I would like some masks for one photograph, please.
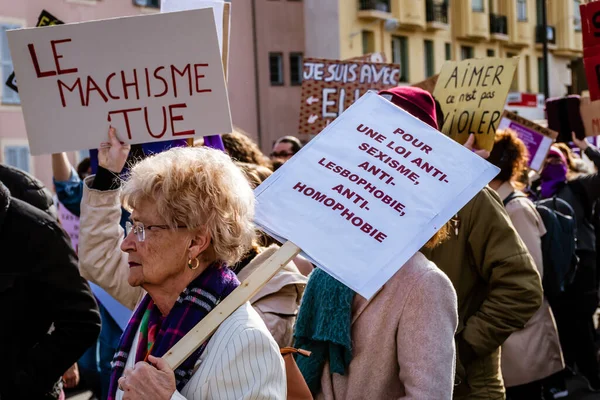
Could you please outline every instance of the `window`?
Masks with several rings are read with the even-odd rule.
[[[544,93],[545,91],[545,77],[544,60],[541,56],[537,58],[538,80],[538,92],[540,93]]]
[[[470,59],[472,59],[474,56],[474,50],[472,46],[461,46],[461,60]]]
[[[283,53],[269,53],[269,65],[270,81],[272,86],[281,86],[284,84],[283,71]]]
[[[527,21],[527,0],[516,0],[517,2],[517,20],[520,21]]]
[[[451,43],[445,43],[445,60],[452,60],[452,47]]]
[[[400,82],[409,82],[409,75],[408,42],[407,37],[401,36],[392,36],[392,62],[395,64],[400,65]]]
[[[375,52],[375,44],[374,33],[371,31],[362,31],[362,50],[363,54],[369,54]]]
[[[133,0],[134,4],[138,6],[149,7],[156,8],[160,8],[160,0]]]
[[[487,53],[486,51],[487,57],[495,57],[495,50],[493,49],[487,49]]]
[[[31,173],[30,162],[30,155],[28,146],[14,146],[4,146],[4,163],[30,173]]]
[[[580,0],[573,0],[574,10],[574,28],[576,32],[581,32],[582,30],[581,16],[580,9]]]
[[[20,104],[20,99],[18,93],[5,85],[6,82],[13,71],[13,66],[6,33],[8,30],[20,28],[18,25],[0,24],[0,87],[1,87],[0,91],[2,95],[1,104]]]
[[[290,53],[290,77],[291,85],[301,85],[302,81],[303,69],[303,53]]]
[[[432,77],[435,73],[434,49],[434,42],[431,40],[424,40],[425,69],[426,77]]]
[[[484,0],[472,0],[472,11],[475,12],[483,12],[485,11],[484,6]]]

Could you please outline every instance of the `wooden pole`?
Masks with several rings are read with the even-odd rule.
[[[301,249],[291,242],[288,241],[263,264],[252,273],[245,281],[220,303],[200,322],[173,347],[162,357],[174,371],[184,361],[210,337],[225,319],[246,302],[250,300],[274,275],[300,253]]]

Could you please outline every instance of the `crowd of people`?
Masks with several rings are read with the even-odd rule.
[[[222,136],[222,148],[208,139],[190,146],[185,141],[155,154],[119,141],[119,133],[110,127],[106,142],[98,145],[96,166],[87,159],[74,169],[65,153],[52,155],[55,195],[35,178],[15,168],[0,164],[0,249],[5,256],[0,272],[0,307],[6,323],[0,333],[2,363],[0,367],[0,399],[60,399],[72,388],[90,389],[98,399],[285,399],[293,392],[281,349],[293,347],[304,351],[294,359],[305,384],[314,399],[477,399],[546,400],[569,397],[566,381],[572,375],[584,376],[591,391],[600,390],[594,315],[598,306],[600,277],[596,252],[600,222],[600,150],[573,134],[573,142],[590,162],[563,144],[554,144],[540,173],[528,169],[528,150],[514,131],[497,131],[492,152],[477,149],[473,136],[464,145],[500,168],[500,173],[428,241],[370,300],[362,297],[299,255],[286,265],[254,296],[224,320],[210,338],[174,369],[162,357],[282,246],[254,226],[254,189],[303,148],[301,141],[289,135],[274,142],[271,155],[265,156],[247,134],[239,129]],[[414,87],[398,87],[380,92],[388,100],[437,130],[443,123],[439,105],[429,92]],[[79,222],[78,241],[74,244],[61,227],[56,206],[65,208]]]

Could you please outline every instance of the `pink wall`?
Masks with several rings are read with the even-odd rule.
[[[297,134],[300,104],[301,86],[290,86],[290,67],[289,56],[290,52],[304,52],[304,6],[302,1],[280,0],[255,0],[256,6],[257,54],[259,69],[259,90],[261,107],[260,111],[261,125],[261,149],[268,154],[272,147],[272,143],[281,136]],[[268,52],[283,52],[284,86],[270,86]]]

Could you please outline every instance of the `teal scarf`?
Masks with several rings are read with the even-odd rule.
[[[355,292],[320,269],[315,269],[311,274],[303,297],[295,328],[295,347],[313,352],[310,357],[297,357],[296,362],[307,384],[314,396],[320,392],[322,372],[326,361],[329,361],[331,373],[345,374],[352,358],[351,334],[352,303]]]

